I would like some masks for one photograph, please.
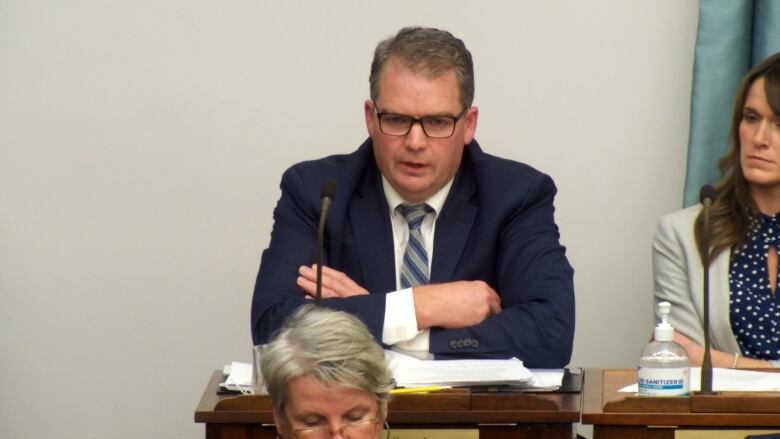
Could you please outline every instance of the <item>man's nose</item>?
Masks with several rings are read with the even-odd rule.
[[[423,128],[421,121],[414,121],[409,131],[406,136],[406,146],[411,149],[422,149],[427,145],[428,137]]]

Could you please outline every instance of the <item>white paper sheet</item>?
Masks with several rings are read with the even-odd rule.
[[[390,350],[385,352],[398,387],[417,387],[429,385],[474,386],[504,385],[536,390],[555,390],[561,386],[564,374],[563,369],[539,369],[531,371],[523,366],[523,362],[517,359],[501,360],[422,360]],[[228,376],[223,385],[227,390],[237,390],[252,391],[252,363],[232,362],[229,366],[225,366],[224,371]]]
[[[499,360],[422,360],[393,351],[386,350],[385,352],[395,379],[398,386],[407,387],[431,385],[446,385],[457,386],[480,385],[499,385],[506,384],[510,385],[529,384],[534,377],[519,359]]]
[[[253,365],[250,363],[232,362],[230,366],[225,366],[225,372],[229,375],[222,386],[229,390],[247,392],[251,392],[252,388],[252,377]]]

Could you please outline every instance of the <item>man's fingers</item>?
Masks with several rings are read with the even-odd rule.
[[[316,280],[316,276],[313,277],[309,276],[311,270],[307,268],[308,271],[304,270],[299,270],[302,274],[297,277],[296,284],[308,295],[312,297],[316,297],[316,289],[317,285]],[[321,297],[325,298],[334,297],[341,297],[332,287],[332,286],[323,275],[323,280],[321,293]]]
[[[309,296],[313,298],[316,296],[316,282],[313,282],[301,276],[298,276],[296,284]],[[321,297],[323,298],[340,297],[336,292],[329,288],[326,288],[324,284],[321,293]]]
[[[299,287],[304,290],[305,294],[314,295],[316,292],[316,283],[310,280],[303,276],[298,276],[296,282]]]
[[[501,303],[500,305],[500,300],[496,294],[495,296],[491,298],[488,302],[488,303],[490,307],[491,314],[497,314],[501,312],[502,310]]]
[[[322,272],[323,298],[325,296],[325,289],[329,290],[329,297],[346,297],[361,294],[368,294],[368,291],[355,282],[344,273],[323,265]],[[303,266],[299,267],[299,277],[313,285],[316,290],[316,277],[317,264],[310,266]],[[303,281],[299,280],[299,285]]]

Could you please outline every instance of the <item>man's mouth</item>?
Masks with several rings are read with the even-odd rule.
[[[401,164],[406,167],[413,169],[421,169],[425,167],[426,165],[421,163],[415,162],[406,161],[402,161]]]

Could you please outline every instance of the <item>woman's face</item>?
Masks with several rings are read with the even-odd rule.
[[[774,114],[767,101],[765,90],[765,78],[758,78],[749,88],[746,100],[743,106],[742,117],[739,127],[740,153],[740,161],[742,170],[754,197],[780,190],[780,116]]]
[[[312,376],[301,376],[293,379],[287,385],[287,400],[284,407],[283,419],[274,411],[274,417],[281,434],[286,439],[298,438],[303,439],[337,438],[360,439],[380,439],[384,422],[383,407],[373,394],[339,385],[327,386]]]

